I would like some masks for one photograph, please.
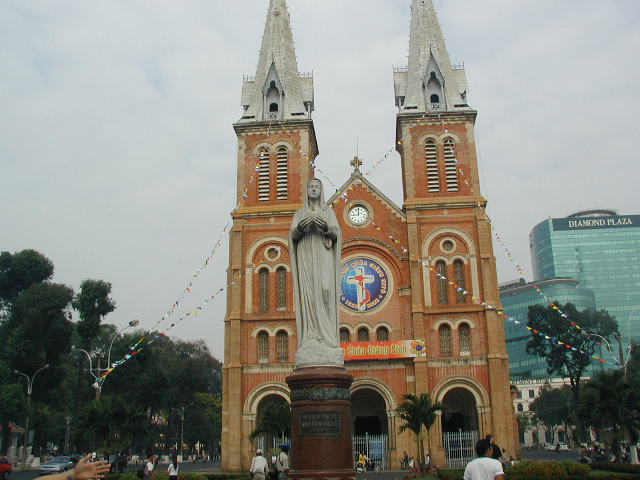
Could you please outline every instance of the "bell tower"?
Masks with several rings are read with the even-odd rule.
[[[249,436],[256,427],[256,412],[253,406],[246,407],[247,396],[253,395],[256,405],[261,401],[260,393],[255,390],[266,376],[274,381],[282,401],[289,401],[284,378],[291,371],[297,343],[295,336],[295,317],[292,297],[287,238],[293,214],[302,204],[307,182],[313,175],[312,163],[318,152],[312,116],[314,101],[312,75],[298,72],[288,10],[286,0],[270,0],[256,74],[243,79],[241,102],[243,110],[241,118],[233,125],[238,140],[237,163],[237,206],[232,213],[233,225],[230,232],[227,305],[225,324],[224,382],[222,424],[222,471],[247,470],[252,453]]]
[[[429,392],[433,399],[450,407],[449,412],[437,419],[431,432],[436,461],[444,463],[443,434],[460,430],[477,431],[479,435],[494,434],[497,442],[511,453],[519,451],[509,381],[509,370],[502,318],[481,303],[499,306],[496,266],[492,248],[491,228],[485,214],[486,201],[480,192],[474,128],[477,112],[469,106],[464,66],[451,64],[432,0],[412,0],[412,11],[408,67],[394,69],[395,102],[398,109],[396,124],[396,147],[401,157],[403,188],[410,256],[412,329],[414,338],[425,338],[430,347],[425,358],[415,359],[416,393]]]

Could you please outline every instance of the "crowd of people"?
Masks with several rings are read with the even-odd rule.
[[[264,453],[261,449],[257,449],[255,455],[252,460],[251,466],[249,471],[252,476],[252,480],[288,480],[288,474],[290,469],[289,456],[289,444],[287,442],[280,444],[280,451],[272,456],[269,463],[265,457]]]

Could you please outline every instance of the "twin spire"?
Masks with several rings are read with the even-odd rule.
[[[310,118],[313,107],[313,79],[311,74],[299,74],[291,29],[289,12],[285,0],[270,0],[257,69],[255,77],[245,77],[243,82],[242,101],[244,112],[241,121],[266,121]]]
[[[408,68],[394,68],[394,86],[396,103],[401,113],[450,111],[468,107],[466,99],[467,87],[466,77],[463,66],[451,64],[445,43],[432,0],[412,0],[411,15],[411,23]]]
[[[309,119],[314,107],[313,79],[311,74],[299,73],[286,0],[270,0],[257,69],[255,77],[244,77],[242,93],[243,116],[240,121],[245,122]],[[394,86],[396,101],[401,113],[450,111],[469,108],[466,99],[467,84],[464,67],[451,64],[432,0],[412,0],[412,11],[408,68],[394,68]]]

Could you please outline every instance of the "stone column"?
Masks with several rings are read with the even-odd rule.
[[[344,367],[299,367],[286,379],[291,391],[292,439],[291,443],[292,453],[292,462],[289,478],[293,480],[355,480],[354,463],[352,448],[350,387],[354,378],[349,375]]]

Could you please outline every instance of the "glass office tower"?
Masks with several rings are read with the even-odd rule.
[[[528,307],[534,305],[543,305],[547,303],[544,296],[539,293],[531,283],[528,284],[523,280],[500,284],[500,299],[506,314],[520,322],[519,324],[505,320],[505,334],[509,360],[510,376],[520,378],[542,378],[549,377],[547,370],[547,364],[544,358],[527,354],[526,349],[527,342],[531,339],[531,333],[526,327],[527,321]],[[570,302],[580,311],[587,309],[595,309],[595,296],[592,290],[579,287],[577,280],[570,278],[558,278],[535,282],[550,301],[556,301],[562,304]],[[584,375],[590,376],[593,370],[589,369]],[[594,364],[590,367],[602,368]]]
[[[541,280],[559,277],[571,277],[578,281],[581,288],[593,290],[595,296],[595,305],[597,309],[605,309],[618,320],[619,329],[625,345],[630,340],[640,341],[640,215],[618,215],[614,210],[590,210],[576,213],[565,218],[550,218],[535,226],[530,235],[530,246],[535,280]]]

